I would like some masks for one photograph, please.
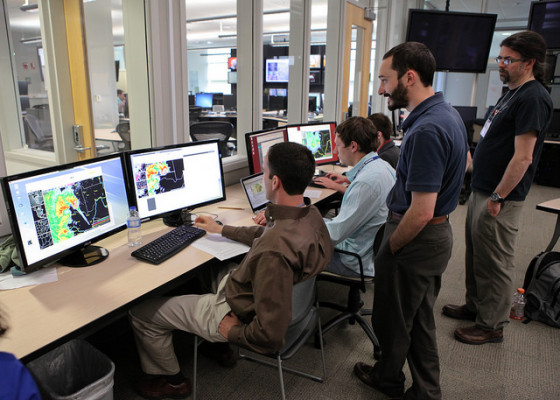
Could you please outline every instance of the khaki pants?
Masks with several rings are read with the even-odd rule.
[[[466,247],[465,261],[466,277],[466,304],[468,309],[477,313],[476,325],[482,329],[489,330],[501,329],[508,322],[513,292],[512,276],[514,268],[514,250],[523,202],[517,201],[506,201],[497,217],[492,217],[487,210],[488,196],[474,191],[470,196],[465,229]]]
[[[173,347],[172,336],[172,331],[178,329],[195,334],[210,342],[228,342],[225,338],[218,333],[218,326],[225,315],[231,311],[229,306],[225,299],[225,283],[229,275],[227,275],[221,280],[216,294],[178,296],[174,297],[150,299],[132,308],[128,313],[135,337],[142,368],[145,373],[156,375],[172,375],[178,373],[180,369]]]

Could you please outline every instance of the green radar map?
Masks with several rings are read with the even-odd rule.
[[[319,160],[332,157],[332,144],[331,142],[330,131],[327,129],[324,130],[312,131],[305,132],[305,133],[302,139],[302,144],[306,146],[313,154],[315,159]]]
[[[151,163],[144,163],[139,165],[134,172],[136,188],[139,198],[146,197],[150,197],[177,189],[185,188],[184,175],[184,164],[183,159],[173,159],[173,160]]]
[[[102,176],[82,180],[59,187],[28,193],[33,209],[35,228],[38,235],[40,248],[43,249],[91,230],[110,222],[110,214],[107,204],[106,193]]]

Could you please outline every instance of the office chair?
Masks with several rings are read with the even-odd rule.
[[[347,320],[352,325],[357,321],[374,345],[374,358],[378,359],[381,353],[379,342],[369,322],[365,320],[364,316],[372,316],[372,309],[362,309],[363,303],[361,299],[360,292],[365,293],[366,289],[366,284],[374,284],[374,278],[365,276],[363,270],[363,265],[361,257],[356,253],[351,252],[335,248],[335,252],[352,256],[356,258],[360,269],[360,278],[340,275],[332,272],[324,271],[317,277],[318,281],[326,281],[346,286],[348,287],[348,294],[346,306],[331,302],[319,302],[320,307],[324,307],[334,309],[341,312],[321,327],[324,334],[340,323]],[[373,243],[374,254],[376,254],[380,246],[382,241],[385,223],[379,229]]]
[[[233,153],[233,145],[227,142],[233,133],[234,127],[232,123],[224,121],[206,121],[204,122],[197,122],[192,124],[189,128],[191,139],[194,141],[200,141],[214,139],[219,139],[219,144],[220,154],[224,157],[231,156]]]
[[[130,126],[129,122],[119,122],[121,123],[117,124],[116,130],[119,135],[121,138],[123,143],[122,148],[120,145],[119,147],[121,150],[126,151],[131,149],[131,145]]]
[[[52,135],[47,135],[41,127],[39,121],[36,116],[30,113],[26,113],[23,117],[24,124],[24,128],[26,135],[27,143],[29,148],[45,150],[46,151],[54,151]]]
[[[252,356],[248,354],[239,354],[240,358],[244,358],[253,361],[278,368],[279,379],[282,399],[285,400],[285,393],[283,375],[283,371],[290,372],[313,380],[317,382],[322,382],[326,376],[326,370],[323,345],[322,344],[321,324],[319,316],[316,295],[315,283],[316,279],[314,277],[298,283],[293,286],[292,301],[292,319],[285,336],[285,344],[282,349],[274,353],[262,355],[258,358]],[[314,334],[317,329],[320,340],[320,346],[322,361],[322,376],[316,376],[308,373],[283,366],[282,361],[290,359],[309,338]],[[193,400],[196,400],[197,368],[197,360],[198,346],[202,340],[195,335],[194,348],[193,379]],[[276,363],[266,361],[263,357],[276,359]]]

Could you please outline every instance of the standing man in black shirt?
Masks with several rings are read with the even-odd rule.
[[[465,266],[466,270],[466,305],[450,305],[443,306],[443,313],[449,317],[474,321],[475,325],[454,330],[456,339],[467,344],[479,344],[503,341],[503,329],[508,320],[513,290],[512,275],[514,268],[514,251],[522,205],[530,188],[542,149],[545,133],[551,120],[553,107],[552,100],[544,85],[544,68],[546,45],[543,38],[537,33],[530,31],[522,31],[502,40],[499,56],[495,59],[499,66],[500,78],[510,89],[498,102],[485,124],[473,158],[472,193],[469,203],[465,230],[466,244]]]

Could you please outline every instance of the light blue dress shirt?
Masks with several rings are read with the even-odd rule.
[[[350,183],[344,195],[338,215],[333,219],[325,221],[333,243],[337,248],[359,254],[362,258],[365,276],[374,276],[373,249],[373,242],[379,228],[387,219],[388,211],[386,200],[388,194],[395,182],[395,170],[385,161],[377,157],[377,152],[371,152],[362,158],[346,175]],[[355,257],[340,254],[340,259],[346,267],[359,274],[359,266]]]

